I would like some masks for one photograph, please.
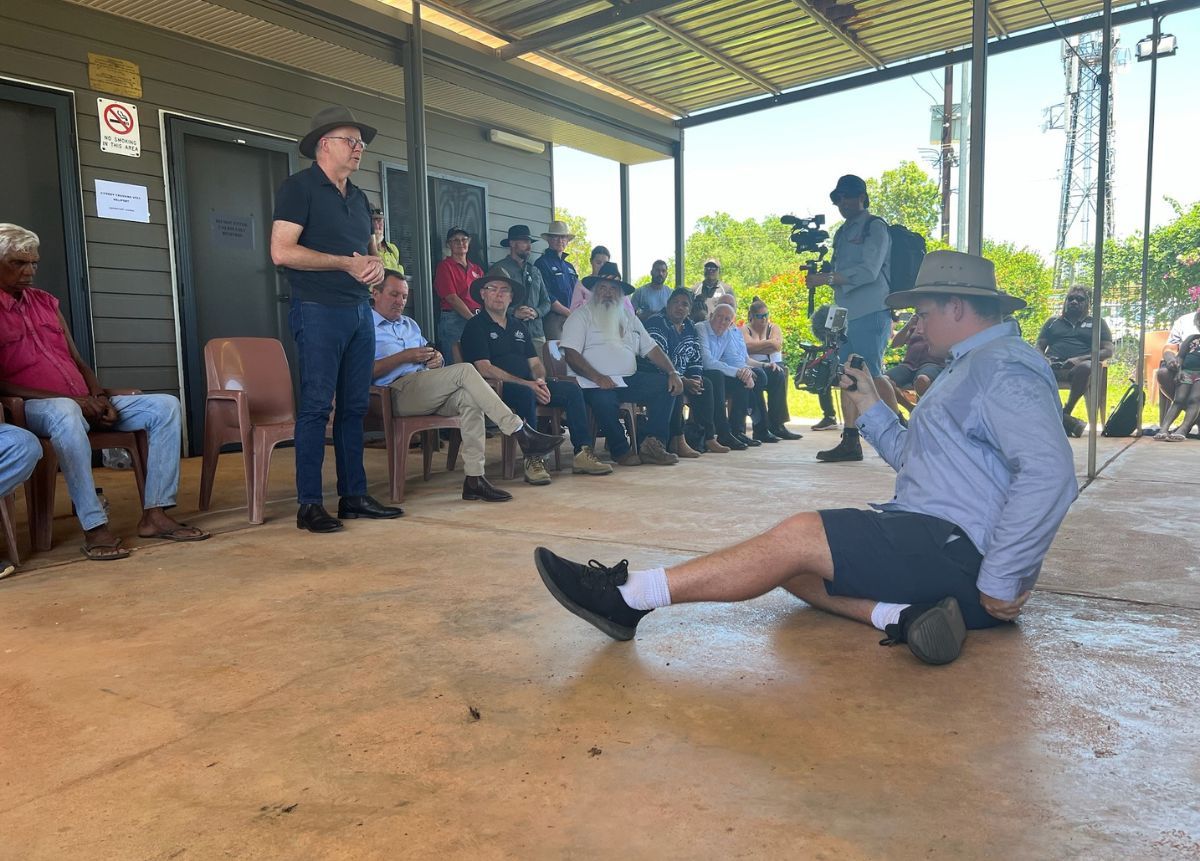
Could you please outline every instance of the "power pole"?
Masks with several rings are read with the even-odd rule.
[[[947,65],[944,72],[944,92],[941,149],[941,189],[942,193],[941,216],[941,240],[949,244],[950,228],[951,174],[953,159],[953,65]]]

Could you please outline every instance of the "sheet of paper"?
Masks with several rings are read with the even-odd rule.
[[[148,191],[146,186],[114,182],[95,179],[95,189],[97,216],[103,218],[148,223],[150,219],[148,208]]]
[[[577,376],[576,378],[580,388],[587,389],[593,389],[600,387],[591,380],[581,376]],[[610,378],[616,387],[621,388],[627,387],[624,380],[621,376],[612,375]]]

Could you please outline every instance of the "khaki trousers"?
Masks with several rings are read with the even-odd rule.
[[[415,372],[401,377],[390,384],[393,416],[421,416],[434,414],[460,417],[464,471],[467,476],[480,476],[484,474],[486,433],[484,419],[485,415],[506,434],[515,433],[523,424],[523,420],[512,412],[471,364],[462,363],[440,368]]]

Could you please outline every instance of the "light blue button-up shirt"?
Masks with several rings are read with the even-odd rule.
[[[894,499],[876,508],[928,514],[956,524],[984,555],[976,583],[981,593],[1008,601],[1034,586],[1057,529],[1078,492],[1072,453],[1064,432],[1057,384],[1045,359],[1019,337],[1016,324],[1005,321],[976,334],[952,347],[946,368],[913,410],[907,431],[883,401],[875,403],[857,422],[864,437],[898,473]]]
[[[747,365],[748,356],[742,332],[732,324],[721,337],[714,333],[709,322],[705,321],[696,325],[696,330],[700,345],[702,363],[705,370],[716,370],[729,377],[735,377],[738,371]]]
[[[428,342],[423,336],[417,323],[409,317],[403,315],[395,321],[389,321],[372,308],[375,339],[375,361],[383,359],[407,349],[427,346]],[[418,363],[406,363],[398,366],[388,373],[373,381],[375,385],[386,386],[400,377],[426,369],[425,365]]]

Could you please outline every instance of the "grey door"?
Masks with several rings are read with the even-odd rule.
[[[80,353],[87,362],[94,365],[83,244],[83,221],[74,126],[74,108],[70,94],[29,87],[0,83],[0,128],[5,129],[5,157],[0,160],[0,188],[4,188],[0,221],[16,223],[38,234],[40,242],[40,264],[35,285],[56,296]]]
[[[202,447],[206,381],[202,350],[209,340],[220,337],[267,337],[282,341],[295,379],[297,371],[287,320],[289,298],[286,280],[270,261],[269,240],[275,191],[292,170],[292,143],[244,131],[176,118],[168,118],[168,135],[184,365],[191,454],[198,454]]]

